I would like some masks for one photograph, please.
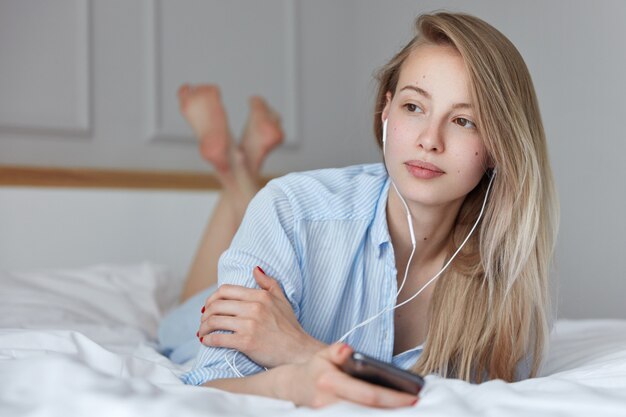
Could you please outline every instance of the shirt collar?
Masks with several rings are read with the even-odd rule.
[[[380,257],[385,244],[390,244],[390,237],[387,220],[386,212],[389,188],[390,186],[390,178],[388,175],[381,189],[375,211],[371,229],[371,241],[374,246],[378,248],[378,253],[376,254]]]

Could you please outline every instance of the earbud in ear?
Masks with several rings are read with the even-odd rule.
[[[382,144],[383,156],[385,156],[386,148],[387,127],[387,119],[384,119],[383,124],[382,140]]]
[[[383,130],[382,139],[384,145],[386,141],[387,131],[387,120],[386,118],[383,122]]]

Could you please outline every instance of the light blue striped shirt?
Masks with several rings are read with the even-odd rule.
[[[394,314],[391,309],[396,305],[397,283],[395,261],[386,219],[386,206],[390,182],[383,164],[379,163],[290,174],[270,182],[253,199],[229,249],[219,258],[218,283],[257,287],[251,271],[258,265],[270,276],[278,280],[303,329],[318,340],[329,344],[335,342],[355,326],[385,309],[390,309],[377,319],[353,332],[346,340],[355,350],[406,369],[415,363],[422,351],[421,345],[394,357]],[[234,356],[232,350],[202,346],[192,369],[181,377],[185,383],[199,385],[210,380],[237,377],[226,361]],[[256,374],[264,369],[241,353],[236,356],[236,369],[244,375]]]

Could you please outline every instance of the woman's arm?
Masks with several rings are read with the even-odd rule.
[[[327,345],[310,336],[301,326],[294,313],[291,305],[285,296],[278,282],[265,274],[258,266],[252,273],[260,289],[254,289],[241,286],[223,285],[207,299],[202,314],[198,337],[205,346],[235,349],[262,366],[271,368],[290,363],[303,363]],[[221,330],[229,333],[216,332]]]
[[[219,264],[219,280],[220,288],[236,287],[256,292],[268,293],[268,291],[260,289],[252,272],[258,264],[275,278],[289,305],[289,313],[297,318],[299,314],[299,304],[301,300],[303,287],[296,238],[294,231],[295,220],[290,201],[282,189],[279,181],[270,183],[256,195],[250,204],[243,221],[229,249],[221,256]],[[209,342],[216,345],[228,334],[215,333],[218,341],[204,338],[194,367],[181,377],[186,383],[197,384],[209,380],[234,377],[241,373],[249,376],[264,369],[246,355],[236,355],[227,348],[207,346]],[[231,322],[235,315],[221,309],[221,322],[215,326],[226,331],[238,331],[228,327],[243,324]],[[226,300],[220,300],[221,308],[230,309],[233,305],[227,305]],[[241,351],[250,350],[238,345],[234,350]],[[252,337],[247,341],[255,341]],[[270,341],[275,344],[276,339]]]
[[[412,395],[367,383],[353,378],[342,372],[338,366],[348,359],[353,350],[346,344],[334,344],[317,353],[305,363],[283,365],[268,371],[242,378],[221,379],[208,382],[203,385],[236,393],[260,395],[290,401],[297,405],[319,408],[341,401],[348,401],[372,407],[389,408],[405,407],[415,405],[418,398]]]

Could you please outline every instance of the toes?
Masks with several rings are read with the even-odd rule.
[[[190,90],[190,88],[189,84],[185,83],[186,84],[181,85],[178,90],[177,93],[179,100],[183,100],[188,94]]]
[[[188,102],[188,97],[191,90],[190,86],[188,84],[184,84],[177,90],[177,95],[179,103],[179,107],[182,112],[184,112]]]
[[[259,115],[265,119],[275,124],[280,124],[281,120],[279,113],[269,106],[269,104],[261,97],[252,97],[251,100],[251,107],[254,106],[253,109],[256,109]],[[252,103],[254,99],[254,105]]]
[[[277,112],[273,110],[271,110],[270,116],[273,122],[280,124],[282,120],[280,114]]]
[[[266,154],[283,141],[284,134],[282,129],[280,116],[276,111],[272,109],[262,97],[258,96],[252,96],[249,98],[250,112],[246,129],[242,143],[244,149],[253,163],[253,167],[260,165],[260,161],[264,158]]]
[[[262,97],[258,96],[251,96],[249,102],[250,103],[251,115],[252,117],[269,118],[271,114],[271,109],[267,103]]]
[[[249,102],[251,110],[249,118],[250,121],[257,124],[261,130],[271,131],[274,130],[281,131],[281,119],[279,114],[269,106],[267,102],[260,96],[250,96]],[[266,124],[274,125],[267,129],[263,129]]]
[[[213,100],[220,100],[221,98],[221,94],[218,86],[217,85],[209,84],[204,84],[199,86],[198,86],[196,90],[197,90],[198,94],[206,94],[206,96],[211,98]]]
[[[259,96],[251,96],[249,99],[249,104],[251,108],[256,109],[263,107],[265,103],[263,98]]]
[[[266,123],[262,128],[264,140],[264,150],[266,153],[282,142],[284,134],[279,124],[271,123]]]

